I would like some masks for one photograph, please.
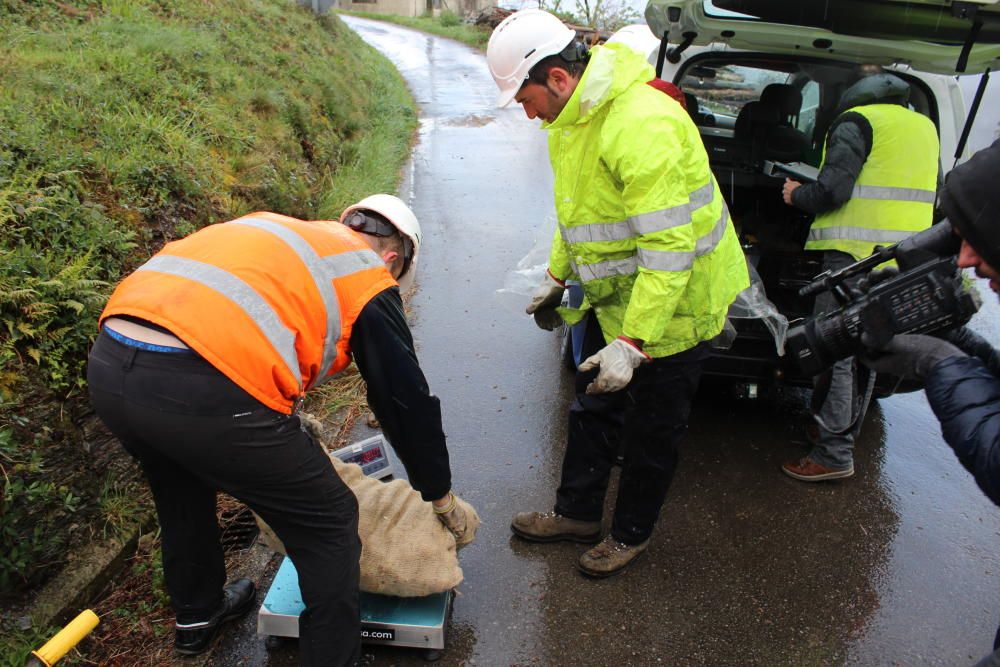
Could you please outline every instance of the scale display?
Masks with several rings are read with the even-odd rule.
[[[382,434],[380,434],[331,452],[331,456],[337,456],[341,461],[359,465],[366,476],[378,479],[393,475],[393,462],[389,445]]]

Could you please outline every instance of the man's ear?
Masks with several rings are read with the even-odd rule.
[[[385,250],[381,255],[382,260],[389,266],[399,258],[399,253],[395,251],[391,250]]]
[[[559,67],[553,67],[549,69],[547,82],[551,89],[559,93],[563,93],[572,86],[575,80],[566,69]]]

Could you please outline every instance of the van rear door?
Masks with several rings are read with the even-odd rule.
[[[889,65],[908,65],[920,71],[946,74],[982,72],[1000,66],[1000,0],[953,1],[949,0],[800,0],[793,2],[773,0],[650,0],[645,13],[649,28],[660,38],[666,33],[669,43],[703,45],[724,43],[736,49]]]

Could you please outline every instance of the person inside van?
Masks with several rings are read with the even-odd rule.
[[[823,270],[836,270],[870,255],[876,246],[888,246],[931,226],[939,168],[939,142],[936,128],[929,118],[907,108],[911,89],[903,79],[870,65],[859,69],[860,78],[845,91],[826,137],[821,166],[816,182],[807,184],[787,179],[782,192],[785,203],[815,215],[804,248],[823,251]],[[810,434],[813,447],[807,456],[782,464],[783,472],[798,480],[809,482],[845,478],[854,475],[853,447],[867,408],[858,385],[855,358],[843,359],[814,380],[813,409],[817,428]],[[828,291],[816,298],[814,313],[823,313],[837,308],[837,302]]]

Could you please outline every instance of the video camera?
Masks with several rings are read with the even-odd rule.
[[[965,324],[982,304],[977,293],[969,290],[964,283],[956,261],[961,239],[953,233],[951,223],[945,220],[892,246],[878,247],[871,256],[841,269],[822,273],[799,292],[800,296],[807,296],[830,290],[842,306],[836,310],[809,318],[790,329],[786,341],[787,348],[803,372],[809,375],[817,375],[839,360],[856,354],[862,347],[861,336],[865,334],[866,344],[877,347],[887,344],[894,335],[904,333],[932,333]],[[869,273],[877,266],[891,260],[897,261],[899,273],[874,284],[867,278],[861,279],[856,287],[849,285],[848,278]]]

